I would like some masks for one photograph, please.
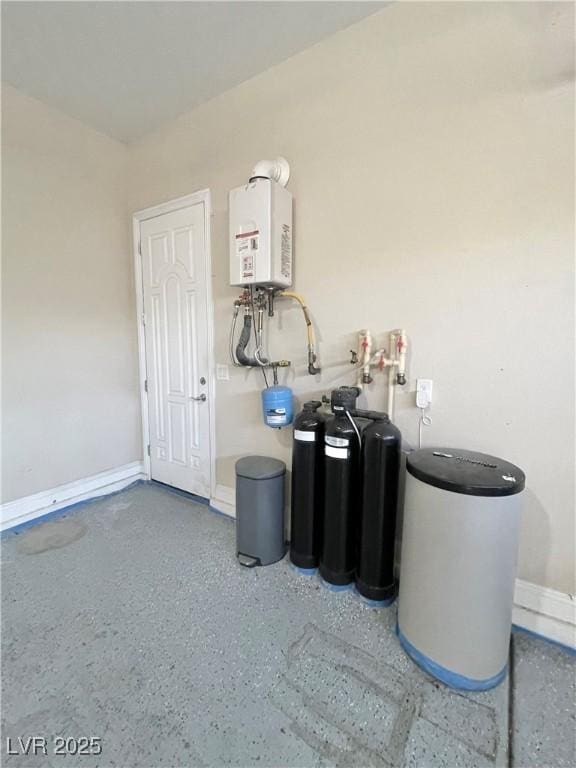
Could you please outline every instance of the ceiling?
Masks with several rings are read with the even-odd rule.
[[[58,2],[43,1],[34,2],[2,2],[2,79],[24,92],[121,141],[132,141],[192,108],[378,10],[386,3],[372,2]]]

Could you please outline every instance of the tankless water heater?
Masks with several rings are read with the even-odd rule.
[[[283,288],[291,287],[292,281],[292,260],[293,256],[292,235],[292,194],[281,184],[270,178],[252,177],[249,183],[229,191],[229,224],[230,280],[231,286],[246,286],[255,285]]]

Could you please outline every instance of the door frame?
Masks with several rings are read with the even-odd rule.
[[[133,232],[133,247],[138,339],[139,376],[142,430],[142,444],[144,471],[147,478],[151,481],[151,462],[149,453],[150,435],[148,394],[146,390],[146,357],[144,311],[143,274],[140,240],[140,226],[143,221],[198,204],[203,202],[204,208],[206,296],[208,363],[208,398],[210,477],[209,489],[210,499],[214,497],[216,485],[216,474],[215,401],[214,309],[212,287],[211,230],[212,211],[210,189],[204,189],[197,192],[134,212],[132,216]]]

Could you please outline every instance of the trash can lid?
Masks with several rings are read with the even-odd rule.
[[[412,452],[407,457],[407,470],[411,475],[425,483],[439,488],[457,493],[479,496],[505,496],[517,494],[523,490],[525,485],[525,473],[513,464],[493,456],[469,450],[441,448],[427,448]]]
[[[236,461],[236,475],[238,476],[257,480],[270,479],[284,474],[286,470],[285,462],[269,457],[261,456],[247,456]]]

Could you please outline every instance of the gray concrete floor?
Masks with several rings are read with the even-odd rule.
[[[576,657],[560,647],[521,632],[515,632],[513,638],[513,648],[511,740],[510,750],[513,764],[517,766],[546,766],[552,768],[574,768],[576,764]]]
[[[234,558],[234,522],[160,487],[142,485],[74,510],[65,516],[2,538],[2,764],[8,766],[114,766],[152,768],[163,766],[286,766],[463,767],[508,765],[509,680],[491,692],[463,696],[436,683],[416,668],[400,649],[394,634],[396,609],[373,609],[352,593],[329,593],[317,580],[294,572],[286,561],[262,569],[243,569]],[[518,638],[513,678],[518,689],[512,699],[512,755],[517,766],[570,766],[571,744],[558,749],[558,738],[568,741],[574,701],[565,682],[574,672],[574,658],[537,640]],[[63,758],[55,753],[55,736],[101,738],[102,755]],[[46,737],[46,755],[24,756],[18,738]],[[539,685],[542,676],[554,685]]]

